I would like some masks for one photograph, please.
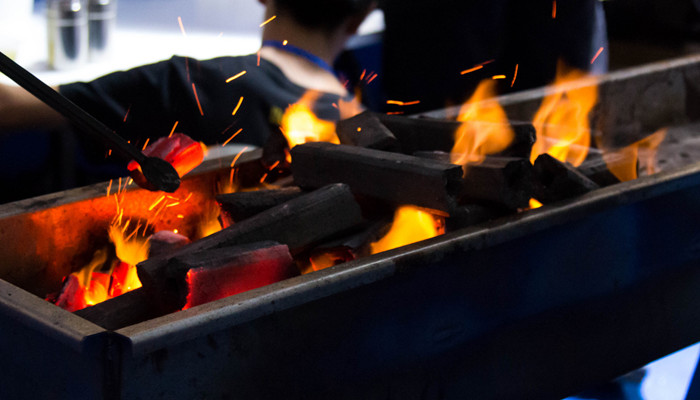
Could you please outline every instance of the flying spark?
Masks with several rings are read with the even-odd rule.
[[[222,147],[225,146],[243,130],[241,127],[238,131],[237,131],[222,144]]]
[[[196,84],[192,83],[192,87],[195,98],[201,115],[204,116],[203,110],[200,102],[198,96],[195,85]]]
[[[273,15],[272,17],[265,21],[260,24],[259,27],[262,27],[274,20],[276,17],[276,15]]]
[[[228,83],[246,74],[247,70],[246,72],[245,70],[227,79],[225,82]]]
[[[155,201],[152,204],[148,209],[148,211],[152,211],[159,203],[165,199],[165,195],[162,195]]]
[[[395,100],[389,100],[388,99],[387,104],[403,106],[415,105],[420,103],[420,101],[418,100],[406,102]]]
[[[123,122],[126,122],[129,114],[130,113],[131,105],[131,103],[128,107],[123,119]]]
[[[248,146],[246,146],[235,156],[230,166],[232,168],[243,153],[248,150]]]
[[[463,71],[459,74],[463,75],[479,70],[483,68],[483,65],[478,65],[474,67]]]
[[[176,121],[174,124],[168,137],[172,137],[175,131],[175,130],[178,125],[179,121]]]
[[[242,95],[239,100],[237,104],[232,113],[232,115],[234,115],[235,116],[241,106],[242,103],[244,98]]]
[[[182,19],[179,15],[178,17],[178,23],[181,31],[183,35],[183,36],[187,36],[184,27],[182,20]]]
[[[600,47],[596,53],[595,55],[590,62],[590,64],[593,64],[603,51],[604,49],[604,47]]]

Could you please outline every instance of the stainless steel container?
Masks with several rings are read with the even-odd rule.
[[[89,59],[92,61],[99,61],[103,60],[109,56],[111,50],[116,20],[116,0],[88,0],[88,13]]]
[[[88,55],[88,16],[86,0],[49,0],[47,4],[48,62],[51,67],[57,69],[71,68],[86,62]]]

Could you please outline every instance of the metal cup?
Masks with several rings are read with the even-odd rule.
[[[91,61],[98,61],[103,60],[108,57],[111,50],[116,20],[116,0],[88,0],[88,20],[89,42],[89,57]]]
[[[86,63],[88,55],[88,14],[85,0],[48,0],[47,5],[48,58],[50,66],[55,69],[63,69],[70,68]]]

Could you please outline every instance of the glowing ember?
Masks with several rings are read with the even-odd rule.
[[[147,239],[138,233],[141,225],[137,225],[127,237],[130,219],[120,226],[122,213],[120,211],[109,228],[109,237],[115,248],[118,260],[110,260],[107,249],[102,249],[95,251],[92,261],[80,270],[66,277],[60,296],[55,300],[55,304],[69,311],[76,311],[99,303],[127,292],[141,287],[141,283],[138,278],[135,265],[147,258],[149,247]]]
[[[458,121],[462,122],[455,135],[455,143],[451,152],[452,163],[464,165],[470,162],[481,162],[485,155],[495,153],[503,150],[512,142],[514,135],[504,111],[498,102],[494,100],[486,101],[495,95],[495,84],[493,80],[484,80],[479,85],[472,96],[459,112]]]
[[[311,91],[308,91],[297,103],[289,106],[286,110],[281,121],[281,129],[288,143],[290,148],[303,143],[312,142],[328,142],[339,144],[339,140],[335,132],[335,124],[330,121],[325,121],[316,117],[312,110],[313,105],[320,93]]]
[[[144,155],[159,157],[172,164],[180,176],[183,176],[189,172],[201,163],[204,157],[204,153],[205,149],[201,143],[197,142],[185,135],[180,133],[176,133],[168,137],[158,139],[144,150]],[[127,166],[128,170],[133,172],[137,170],[140,171],[140,166],[135,161],[131,161]]]
[[[188,288],[187,301],[183,309],[187,309],[199,305],[267,285],[298,275],[298,271],[286,245],[277,245],[257,250],[239,252],[234,256],[216,266],[190,268],[186,275],[186,280]]]
[[[356,259],[354,255],[350,249],[345,247],[336,248],[313,253],[309,258],[311,268],[314,272]]]
[[[383,238],[378,241],[371,244],[371,253],[374,254],[417,242],[437,236],[440,232],[439,228],[440,224],[434,216],[414,206],[402,206],[397,209],[391,229]]]
[[[537,140],[533,147],[531,158],[533,162],[539,154],[547,153],[558,160],[564,162],[568,162],[575,166],[580,165],[586,158],[591,141],[590,129],[588,115],[597,100],[597,88],[594,78],[582,71],[566,67],[563,63],[559,63],[556,79],[550,92],[544,99],[533,120],[533,124],[537,132]],[[572,81],[577,81],[577,85],[571,85]]]

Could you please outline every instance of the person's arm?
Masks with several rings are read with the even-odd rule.
[[[4,134],[10,132],[31,129],[49,129],[65,124],[67,121],[62,115],[35,97],[30,93],[20,87],[0,84],[0,134]]]

